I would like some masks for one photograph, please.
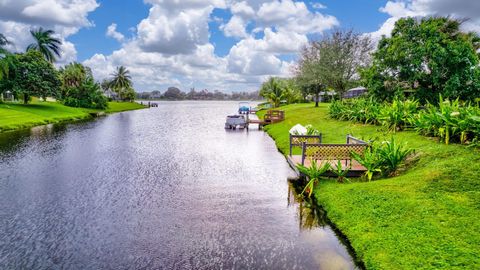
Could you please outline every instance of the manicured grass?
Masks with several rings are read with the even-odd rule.
[[[56,102],[42,102],[36,101],[26,105],[15,103],[0,103],[0,132],[3,131],[19,129],[51,123],[55,123],[67,121],[72,121],[91,118],[90,112],[99,112],[100,110],[68,107]],[[117,102],[109,102],[109,108],[104,112],[111,113],[144,108],[145,107],[137,103]]]
[[[380,127],[333,120],[328,117],[328,104],[321,104],[318,109],[311,104],[296,104],[282,107],[286,114],[286,121],[265,127],[265,129],[275,140],[279,149],[284,153],[288,153],[288,130],[295,124],[311,124],[322,132],[325,143],[344,143],[346,134],[351,134],[359,138],[383,140],[394,136],[397,141],[407,143],[408,147],[415,148],[419,159],[396,177],[368,182],[356,182],[348,184],[340,184],[327,180],[320,183],[315,190],[315,196],[318,202],[327,212],[329,217],[349,239],[358,256],[369,269],[480,269],[480,150],[458,145],[445,145],[434,140],[406,131],[393,134],[387,133]]]
[[[107,113],[112,113],[124,111],[142,109],[147,107],[145,106],[135,102],[109,102],[108,104],[108,108],[104,111]]]

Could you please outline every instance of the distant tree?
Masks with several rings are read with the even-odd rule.
[[[61,57],[61,51],[60,47],[62,43],[60,39],[54,37],[52,36],[56,33],[52,30],[44,30],[41,26],[39,29],[29,31],[35,40],[35,43],[30,44],[27,48],[27,50],[36,50],[40,52],[44,56],[46,60],[52,63],[56,61],[56,57]]]
[[[301,89],[299,85],[297,84],[296,80],[292,78],[287,78],[289,79],[283,79],[282,82],[283,85],[285,98],[288,104],[289,104],[301,101],[303,99]]]
[[[129,70],[125,67],[123,66],[119,66],[121,67],[117,67],[116,71],[112,74],[112,78],[110,81],[110,88],[119,94],[120,98],[123,100],[134,100],[132,99],[132,95],[133,93],[133,98],[135,97],[135,93],[132,87],[132,81]]]
[[[45,98],[50,96],[53,97],[58,97],[61,84],[58,73],[52,64],[46,60],[40,52],[33,50],[31,50],[23,54],[19,54],[15,55],[14,65],[14,69],[10,70],[7,82],[0,87],[1,88],[6,87],[10,87],[13,91],[15,95],[23,95],[24,104],[27,104],[31,96],[35,96]]]
[[[380,100],[391,100],[397,95],[404,95],[404,91],[413,92],[416,97],[423,101],[437,101],[439,94],[448,98],[460,98],[464,100],[473,100],[480,97],[480,75],[478,50],[480,46],[480,37],[473,33],[465,33],[460,31],[461,22],[450,18],[440,17],[430,17],[421,19],[403,18],[397,21],[390,37],[382,37],[378,45],[378,49],[373,55],[373,63],[361,72],[364,85],[369,89],[369,93]]]
[[[169,87],[165,93],[163,95],[164,98],[174,100],[179,100],[184,99],[185,95],[179,88],[173,87]]]
[[[270,77],[267,81],[263,83],[260,89],[260,95],[267,99],[272,105],[274,107],[279,107],[282,100],[286,97],[286,93],[283,85],[279,79],[274,77]]]

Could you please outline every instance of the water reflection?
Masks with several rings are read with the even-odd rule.
[[[296,206],[297,208],[299,227],[302,230],[309,230],[327,225],[326,217],[324,211],[315,205],[312,199],[305,196],[299,194],[301,190],[294,181],[289,181],[288,186],[289,193],[288,200],[288,206]]]
[[[302,180],[299,179],[288,181],[288,206],[296,208],[298,224],[301,231],[305,233],[310,240],[315,239],[314,241],[323,242],[328,242],[327,238],[332,237],[327,232],[333,233],[351,257],[345,256],[339,256],[339,253],[328,250],[324,253],[317,254],[316,259],[320,265],[320,269],[349,269],[353,268],[358,269],[363,269],[365,268],[362,262],[357,260],[355,262],[355,266],[350,264],[352,258],[356,258],[355,253],[345,236],[339,231],[334,228],[332,223],[329,220],[325,211],[315,202],[313,198],[302,194],[300,194],[305,184]]]
[[[225,115],[237,111],[237,102],[160,102],[158,108],[117,114],[93,121],[70,125],[56,125],[0,135],[0,215],[2,222],[0,229],[0,268],[12,269],[179,269],[351,269],[355,267],[347,250],[329,226],[321,222],[319,212],[302,202],[297,209],[294,197],[286,208],[285,197],[290,191],[286,179],[293,173],[269,136],[258,130],[227,132],[223,129]]]

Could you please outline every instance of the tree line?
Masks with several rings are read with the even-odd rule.
[[[449,99],[459,99],[465,101],[474,101],[480,99],[480,68],[479,64],[480,38],[475,32],[461,32],[462,21],[446,17],[428,17],[423,19],[413,18],[402,18],[397,21],[390,36],[382,36],[376,48],[368,35],[357,33],[352,30],[335,29],[319,40],[310,41],[301,51],[292,71],[294,76],[289,79],[272,77],[263,83],[260,89],[260,94],[269,100],[272,105],[276,107],[283,103],[302,102],[309,96],[316,100],[316,107],[321,94],[341,100],[349,87],[362,86],[367,88],[369,96],[378,102],[391,101],[397,99],[413,98],[423,103],[437,103],[440,96]]]
[[[249,92],[239,92],[225,93],[218,90],[215,90],[212,92],[205,89],[198,91],[195,90],[195,88],[191,88],[189,92],[185,92],[176,87],[170,87],[163,93],[157,90],[149,92],[140,92],[135,94],[138,99],[151,100],[257,100],[261,99],[259,91]]]
[[[0,32],[0,95],[10,93],[17,99],[22,100],[26,105],[33,96],[45,99],[49,97],[55,98],[68,106],[79,107],[105,109],[108,104],[104,92],[109,90],[115,93],[121,100],[130,101],[136,97],[129,71],[123,66],[117,67],[111,78],[100,83],[95,80],[90,68],[74,61],[58,69],[52,64],[61,56],[61,40],[56,38],[54,30],[47,30],[40,28],[29,31],[35,42],[27,46],[25,52],[15,53],[8,51],[7,46],[13,44]]]

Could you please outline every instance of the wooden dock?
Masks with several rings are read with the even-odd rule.
[[[258,124],[260,129],[264,126],[266,125],[275,123],[283,121],[285,119],[285,115],[284,111],[280,110],[270,110],[265,114],[263,119],[253,118],[255,119],[250,119],[250,117],[248,117],[247,122],[248,120],[248,124]]]

